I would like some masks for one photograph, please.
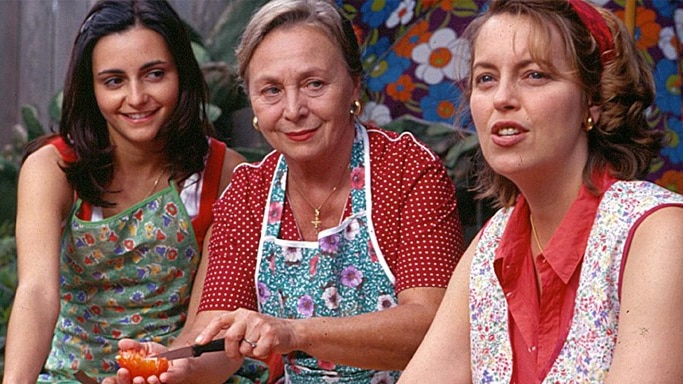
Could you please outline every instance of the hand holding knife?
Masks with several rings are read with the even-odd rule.
[[[158,354],[152,357],[161,358],[165,358],[168,360],[173,360],[182,358],[197,357],[206,352],[212,352],[223,351],[225,347],[223,338],[214,340],[204,345],[193,345],[179,348]]]

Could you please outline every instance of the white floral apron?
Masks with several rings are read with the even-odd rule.
[[[550,370],[541,383],[548,384],[603,383],[608,374],[617,338],[620,307],[619,293],[621,268],[626,244],[636,223],[645,215],[658,207],[683,204],[683,197],[654,184],[643,181],[617,181],[605,192],[599,205],[586,248],[582,264],[573,317],[568,335]],[[508,308],[504,293],[498,281],[494,267],[495,253],[513,209],[502,209],[491,219],[478,244],[472,264],[470,278],[470,336],[473,377],[473,383],[510,383],[512,374],[513,358],[509,337]]]
[[[367,132],[357,125],[350,166],[352,173],[351,207],[352,215],[344,219],[339,226],[321,231],[316,242],[282,240],[278,238],[285,198],[287,167],[284,157],[280,157],[272,182],[265,214],[257,265],[256,283],[260,312],[281,318],[298,319],[313,317],[347,317],[381,310],[395,306],[397,301],[394,289],[394,279],[377,244],[370,213],[371,205],[369,147]],[[285,357],[286,383],[394,383],[400,374],[396,371],[378,371],[362,369],[319,360],[305,353],[296,351]]]

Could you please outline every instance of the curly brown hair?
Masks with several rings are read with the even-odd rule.
[[[592,192],[597,193],[592,177],[595,171],[611,170],[614,177],[624,180],[631,180],[644,177],[648,171],[651,161],[657,157],[663,144],[663,133],[650,126],[646,119],[647,108],[654,102],[654,84],[651,70],[623,23],[610,11],[597,8],[609,28],[614,39],[614,51],[603,67],[601,54],[595,40],[568,1],[526,0],[494,0],[486,12],[474,20],[466,29],[465,34],[472,48],[483,25],[493,16],[504,14],[526,17],[537,32],[530,36],[531,56],[539,63],[550,66],[547,48],[552,31],[558,32],[564,43],[563,47],[566,57],[573,61],[572,66],[575,71],[571,76],[582,86],[587,104],[601,105],[601,114],[593,129],[588,132],[589,156],[583,172],[584,183]],[[479,197],[493,200],[494,207],[512,207],[520,191],[510,180],[496,173],[478,151],[477,158],[478,164],[476,189]],[[472,79],[468,79],[465,91],[465,102],[470,98]],[[470,66],[474,57],[472,51]]]

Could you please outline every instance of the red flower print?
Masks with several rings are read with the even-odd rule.
[[[269,220],[269,223],[273,223],[278,221],[281,216],[283,207],[282,203],[278,202],[277,202],[270,204],[268,220]]]
[[[657,180],[656,179],[656,183],[661,186],[674,192],[683,193],[683,172],[676,170],[666,170],[662,175],[662,177]]]
[[[160,229],[159,229],[156,234],[156,240],[165,240],[167,237],[165,233]]]
[[[91,235],[93,234],[87,233],[84,235],[84,239],[87,245],[92,245],[95,243],[95,239],[94,236]]]
[[[309,273],[310,276],[314,276],[316,274],[318,261],[319,261],[319,255],[316,254],[311,260],[310,264]]]
[[[351,170],[351,183],[352,189],[357,189],[355,190],[363,189],[364,187],[364,167],[356,167]]]
[[[411,58],[414,47],[420,44],[428,41],[432,34],[429,30],[429,23],[425,20],[421,20],[411,27],[409,31],[397,42],[394,50],[398,56],[409,58]]]
[[[135,247],[135,244],[133,240],[132,239],[128,239],[124,241],[123,244],[126,249],[126,250],[130,251],[131,250]]]
[[[386,89],[389,96],[398,101],[405,102],[412,98],[412,93],[415,88],[415,84],[414,84],[411,76],[404,74],[395,82],[388,85]]]
[[[176,215],[178,211],[178,207],[173,203],[167,203],[165,208],[166,212],[173,216],[175,216]]]
[[[656,22],[657,15],[654,10],[642,7],[637,7],[635,25],[637,41],[635,45],[642,50],[647,51],[649,48],[657,45],[659,41],[659,37],[662,26]],[[622,20],[625,19],[625,10],[620,10],[614,13]]]

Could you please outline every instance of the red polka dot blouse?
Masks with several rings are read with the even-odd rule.
[[[426,146],[409,134],[400,134],[372,127],[368,131],[370,145],[372,216],[379,245],[389,267],[396,278],[395,285],[396,293],[408,288],[423,287],[446,287],[452,272],[465,248],[458,213],[455,188],[440,159]],[[209,251],[209,264],[199,310],[233,310],[240,307],[257,310],[257,296],[255,278],[258,247],[269,189],[280,153],[272,152],[259,163],[241,165],[235,170],[230,186],[214,207],[214,224]],[[291,240],[301,240],[290,205],[285,203],[280,238]],[[349,199],[346,212],[351,212]]]

